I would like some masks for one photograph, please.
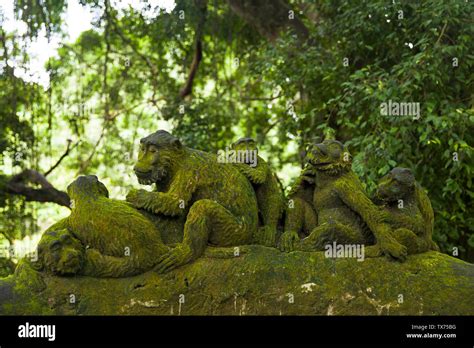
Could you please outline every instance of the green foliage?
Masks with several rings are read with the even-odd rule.
[[[318,44],[294,51],[295,44],[291,36],[281,39],[277,47],[259,51],[261,59],[253,59],[255,69],[275,84],[281,85],[289,97],[304,89],[306,95],[297,100],[296,107],[298,116],[296,120],[287,119],[288,124],[279,130],[309,138],[327,125],[337,129],[337,138],[345,140],[356,155],[354,161],[354,170],[366,181],[369,191],[374,191],[376,180],[395,166],[405,166],[413,169],[416,177],[427,190],[432,201],[436,219],[434,239],[441,244],[443,251],[451,253],[453,247],[458,247],[462,255],[472,260],[473,254],[467,242],[473,232],[473,217],[472,190],[474,112],[472,108],[473,96],[473,42],[472,3],[431,1],[420,3],[389,4],[382,2],[323,3],[319,8],[321,20],[312,40]],[[419,121],[409,116],[381,116],[380,104],[389,100],[400,102],[420,102],[421,113]],[[344,65],[344,58],[348,58],[348,66]]]
[[[40,1],[34,0],[14,0],[15,11],[16,17],[27,23],[28,33],[27,31],[28,36],[34,37],[38,36],[39,32],[42,28],[46,29],[48,35],[50,35],[52,31],[59,31],[61,27],[62,21],[61,15],[65,8],[66,4],[66,0],[44,0]]]

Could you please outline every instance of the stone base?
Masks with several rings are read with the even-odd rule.
[[[403,263],[381,258],[369,259],[359,262],[355,259],[326,259],[323,252],[295,252],[287,254],[274,249],[261,246],[247,246],[241,256],[228,259],[221,259],[205,257],[164,275],[149,272],[135,277],[116,279],[101,279],[86,277],[56,277],[40,274],[32,270],[27,263],[20,265],[14,275],[0,280],[0,314],[98,315],[474,315],[474,265],[437,252],[432,252],[411,256]]]

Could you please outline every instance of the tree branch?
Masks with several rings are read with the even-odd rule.
[[[198,69],[200,63],[202,59],[202,45],[201,40],[196,41],[196,46],[194,55],[190,70],[188,77],[184,86],[181,90],[179,94],[181,98],[184,98],[192,93],[192,88],[194,79]]]
[[[195,3],[199,8],[201,12],[201,17],[198,23],[196,28],[195,39],[195,47],[194,54],[190,69],[190,72],[184,86],[181,90],[179,94],[182,99],[191,94],[194,80],[200,63],[202,59],[202,39],[207,12],[207,0],[196,0]]]
[[[69,152],[75,148],[79,143],[79,141],[77,142],[71,147],[71,142],[73,142],[69,139],[66,141],[68,142],[67,147],[65,151],[62,156],[58,159],[58,161],[45,172],[44,177],[47,177],[52,171],[56,169],[64,158],[68,156]]]
[[[42,174],[34,170],[27,169],[19,174],[13,176],[6,184],[5,189],[6,193],[14,195],[21,195],[25,197],[27,201],[50,202],[58,204],[70,208],[70,199],[67,193],[56,189]],[[36,184],[41,186],[41,188],[37,189],[28,186],[28,183]]]
[[[112,16],[109,16],[109,20],[113,30],[120,38],[125,44],[129,46],[136,55],[145,62],[149,69],[151,74],[152,92],[152,96],[150,100],[155,106],[158,110],[159,108],[156,98],[156,95],[158,87],[158,83],[157,79],[158,73],[157,67],[153,63],[148,56],[140,52],[139,48],[136,45],[130,38],[126,37],[124,33],[122,32]]]
[[[97,152],[98,147],[100,144],[105,134],[107,127],[108,123],[110,123],[110,120],[105,120],[99,137],[87,159],[79,165],[81,166],[76,174],[76,176],[77,176],[85,172],[85,171],[90,164],[93,158]]]

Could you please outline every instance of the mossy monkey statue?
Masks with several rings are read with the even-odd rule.
[[[178,138],[163,130],[160,130],[140,140],[140,148],[137,162],[134,169],[140,183],[147,185],[156,184],[156,191],[131,190],[126,199],[135,207],[156,214],[167,216],[186,216],[183,241],[161,257],[155,269],[160,273],[168,271],[187,263],[201,256],[208,244],[223,247],[250,244],[257,229],[258,221],[258,210],[256,196],[250,183],[244,175],[232,164],[218,162],[216,155],[192,149],[182,145]]]
[[[315,144],[308,154],[308,161],[315,171],[315,188],[313,198],[313,206],[316,210],[318,221],[318,226],[314,228],[310,235],[295,245],[295,249],[307,251],[324,249],[325,245],[335,242],[339,244],[377,244],[366,249],[367,256],[385,254],[400,260],[405,260],[408,250],[391,235],[391,227],[385,222],[386,213],[369,199],[359,179],[353,172],[351,168],[351,155],[342,143],[333,139],[326,139],[321,143]]]
[[[167,252],[169,248],[163,244],[159,232],[151,221],[146,218],[135,209],[127,202],[109,199],[107,189],[94,175],[79,177],[69,185],[67,190],[73,204],[70,216],[58,222],[46,230],[42,237],[38,246],[38,261],[33,265],[36,269],[59,275],[72,275],[79,274],[97,277],[126,277],[142,273],[151,269],[157,262],[159,257]]]
[[[317,215],[313,205],[313,198],[315,186],[315,174],[314,169],[310,164],[306,164],[298,178],[294,182],[288,194],[288,202],[286,208],[284,227],[284,231],[279,241],[279,246],[280,250],[288,252],[294,250],[296,244],[303,238],[307,237],[317,225]]]
[[[438,246],[433,242],[432,237],[434,222],[434,215],[429,198],[421,186],[417,183],[411,169],[397,167],[392,169],[389,173],[380,179],[378,185],[374,200],[378,204],[384,207],[388,213],[388,221],[393,229],[392,233],[396,240],[397,240],[408,249],[408,254],[412,254],[421,253],[430,250],[439,250]]]
[[[278,232],[278,228],[284,209],[284,197],[282,188],[276,176],[267,162],[258,155],[258,148],[254,139],[250,138],[241,138],[232,144],[232,150],[247,153],[255,150],[256,156],[243,156],[244,159],[255,158],[256,163],[249,163],[249,161],[241,163],[236,163],[237,168],[245,175],[252,184],[256,194],[259,214],[259,229],[254,239],[254,243],[269,246],[275,246]]]
[[[319,142],[317,137],[310,142],[306,143],[305,150],[304,166],[300,174],[291,186],[288,196],[288,200],[286,208],[284,227],[284,232],[281,237],[278,245],[281,251],[289,252],[295,249],[295,244],[305,237],[309,236],[312,231],[318,224],[317,214],[313,203],[313,199],[316,181],[315,177],[316,173],[315,168],[309,162],[308,152],[311,151],[313,145]],[[327,126],[323,131],[324,139],[335,139],[335,130]]]

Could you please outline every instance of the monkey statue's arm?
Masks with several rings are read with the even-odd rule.
[[[398,228],[399,227],[405,228],[409,230],[410,230],[419,236],[423,236],[425,233],[425,228],[423,220],[421,213],[418,213],[414,216],[409,216],[401,214],[397,214],[397,215],[392,217]]]
[[[251,165],[241,163],[237,163],[236,165],[240,172],[245,175],[250,182],[254,184],[263,184],[267,179],[268,167],[262,163],[260,163],[260,158],[258,158],[259,163],[254,167],[249,166]]]
[[[421,213],[423,219],[422,224],[423,224],[425,233],[431,238],[434,226],[434,213],[429,199],[423,188],[416,182],[415,193],[416,197],[416,201]]]
[[[387,254],[397,259],[404,260],[407,254],[407,249],[392,237],[390,227],[385,222],[387,218],[385,213],[370,200],[364,192],[362,187],[357,177],[353,174],[347,174],[335,183],[334,188],[337,195],[349,208],[359,214],[372,232],[377,240],[377,244],[383,254]]]
[[[315,182],[315,171],[313,167],[311,165],[307,164],[303,169],[299,178],[300,180],[300,182],[305,182],[310,184],[314,184]]]
[[[132,276],[140,273],[145,270],[137,268],[138,264],[134,259],[133,256],[119,257],[110,256],[101,254],[97,249],[90,248],[85,251],[85,260],[84,265],[80,272],[83,275],[95,277],[106,277],[115,278]]]
[[[312,187],[314,190],[315,182],[315,174],[314,170],[311,165],[306,165],[302,170],[300,174],[296,179],[292,185],[290,190],[288,194],[288,198],[300,192],[305,191],[308,187]],[[312,193],[311,197],[307,197],[309,198],[308,202],[312,202]]]
[[[181,170],[176,175],[176,176],[171,183],[168,192],[150,192],[143,190],[131,190],[126,197],[127,201],[131,202],[136,208],[144,209],[155,214],[160,213],[169,216],[178,216],[185,213],[186,209],[185,208],[189,202],[197,186],[197,181],[198,171],[196,170],[192,172]]]

